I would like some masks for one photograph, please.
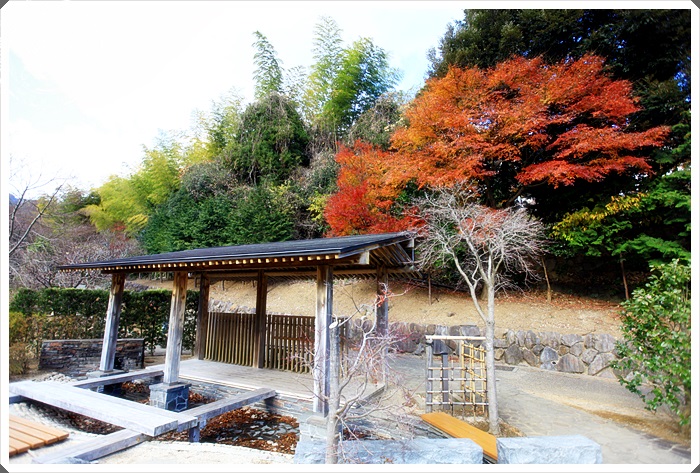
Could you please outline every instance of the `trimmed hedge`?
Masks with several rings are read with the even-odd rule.
[[[11,314],[10,337],[13,341],[25,343],[33,348],[37,354],[43,340],[60,339],[86,339],[103,337],[109,292],[104,290],[48,288],[37,291],[23,288],[16,293],[9,306]],[[145,291],[124,291],[119,328],[119,338],[144,338],[145,347],[153,354],[156,346],[165,346],[167,342],[167,327],[170,309],[171,291],[165,290],[149,290]],[[199,291],[188,291],[186,302],[183,343],[183,348],[191,350],[194,346]]]

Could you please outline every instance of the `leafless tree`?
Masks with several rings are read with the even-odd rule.
[[[418,247],[420,263],[423,267],[429,267],[438,262],[453,264],[469,288],[474,307],[485,324],[485,338],[489,431],[493,434],[499,434],[498,409],[494,361],[495,297],[496,291],[510,285],[509,275],[520,273],[533,278],[537,277],[537,256],[543,252],[545,243],[544,227],[538,220],[531,218],[523,208],[492,209],[472,202],[471,196],[456,189],[442,189],[417,201],[420,216],[425,223],[421,231],[421,240]],[[481,299],[477,292],[477,287],[483,285]]]
[[[390,333],[380,333],[377,322],[377,307],[388,299],[395,296],[384,284],[373,304],[355,304],[355,313],[348,317],[338,318],[329,326],[330,352],[330,390],[328,402],[329,411],[326,421],[326,453],[325,460],[327,464],[336,464],[342,454],[342,443],[343,431],[351,432],[353,423],[388,409],[399,410],[402,406],[388,406],[383,403],[383,396],[389,396],[388,384],[393,385],[400,390],[404,388],[388,374],[389,350],[398,340]],[[340,330],[344,324],[349,338],[355,340],[356,345],[345,358],[341,360],[340,345]],[[359,406],[367,396],[371,387],[375,387],[378,380],[384,383],[381,393]],[[411,398],[404,393],[405,398]]]

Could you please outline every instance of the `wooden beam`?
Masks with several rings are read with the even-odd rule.
[[[264,354],[265,347],[266,323],[267,281],[267,277],[263,271],[259,271],[257,277],[256,311],[255,324],[255,339],[252,341],[254,345],[253,362],[253,366],[260,368],[264,368],[264,363],[265,359]]]
[[[98,436],[97,438],[77,443],[77,444],[39,456],[34,458],[33,463],[44,464],[68,463],[72,458],[89,462],[128,448],[137,444],[151,439],[151,437],[144,434],[126,429],[109,434]]]
[[[138,379],[151,378],[159,378],[163,376],[163,370],[151,368],[146,368],[146,369],[108,376],[105,376],[97,378],[89,378],[82,380],[67,383],[73,386],[88,389],[113,384],[128,382]]]
[[[178,382],[183,333],[184,329],[184,318],[187,288],[188,278],[188,273],[183,271],[178,271],[173,274],[174,277],[167,340],[163,382],[169,384],[173,384]]]
[[[204,358],[205,346],[208,334],[209,304],[210,279],[208,273],[200,273],[200,287],[197,317],[195,343],[195,356],[200,360]]]
[[[113,274],[106,317],[101,358],[99,369],[102,371],[113,371],[118,337],[119,322],[126,275],[120,273],[118,274]]]
[[[332,322],[333,304],[333,268],[329,266],[318,266],[317,271],[317,284],[315,330],[315,344],[313,374],[314,380],[314,412],[321,413],[325,416],[328,412],[328,399],[330,392],[330,359],[329,326]]]
[[[150,436],[156,436],[176,429],[182,425],[184,429],[196,426],[197,418],[188,415],[184,412],[178,413],[103,394],[69,385],[68,383],[22,381],[11,384],[10,388],[13,393],[22,395],[30,399],[62,409],[128,429],[143,433]]]

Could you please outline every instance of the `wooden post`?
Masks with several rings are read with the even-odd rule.
[[[259,271],[257,278],[256,308],[255,329],[255,337],[252,343],[254,344],[253,365],[258,368],[264,368],[265,356],[264,358],[266,327],[266,313],[267,291],[267,276],[263,271]]]
[[[105,327],[101,357],[99,369],[102,371],[113,371],[114,365],[118,335],[119,322],[121,310],[121,306],[126,276],[124,273],[114,273],[112,276],[112,281],[107,309]]]
[[[172,293],[165,360],[163,383],[168,384],[178,383],[181,351],[184,326],[184,318],[188,277],[188,273],[183,271],[174,272],[174,280]]]
[[[200,287],[196,327],[195,352],[197,359],[201,360],[204,358],[207,339],[208,337],[209,311],[209,299],[210,281],[208,276],[206,273],[202,273],[200,277]]]
[[[432,406],[433,396],[432,392],[433,388],[432,373],[432,364],[433,352],[432,339],[428,339],[426,342],[425,352],[426,356],[426,401],[425,412],[432,412],[433,408]]]
[[[332,320],[333,290],[333,271],[331,266],[318,266],[317,271],[317,287],[316,304],[313,375],[314,379],[314,403],[313,408],[314,412],[321,413],[325,416],[328,412],[328,399],[330,392],[330,363],[329,327]]]
[[[379,266],[377,269],[377,295],[378,301],[382,301],[376,306],[377,326],[378,337],[386,337],[389,333],[388,313],[389,305],[387,296],[388,288],[388,272],[385,267]]]
[[[388,270],[383,266],[377,267],[377,284],[376,291],[378,304],[376,308],[377,336],[384,347],[381,354],[382,358],[381,366],[382,372],[382,379],[385,384],[387,382],[388,374],[387,370],[388,366],[386,361],[388,354],[389,321],[388,316],[389,305],[388,296]]]

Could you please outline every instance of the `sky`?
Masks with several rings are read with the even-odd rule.
[[[61,181],[84,190],[101,186],[112,175],[126,176],[135,170],[144,155],[144,146],[152,148],[161,132],[190,130],[195,112],[210,112],[213,103],[234,89],[251,101],[253,92],[253,34],[257,29],[269,39],[285,69],[312,64],[313,29],[321,16],[330,16],[339,24],[345,45],[365,36],[389,53],[391,65],[404,73],[398,90],[415,91],[423,84],[428,67],[427,50],[437,47],[449,24],[464,18],[464,8],[576,8],[597,6],[607,8],[658,8],[658,2],[620,1],[430,1],[425,0],[359,1],[255,1],[229,0],[207,1],[182,0],[174,1],[28,1],[11,0],[0,10],[0,123],[0,149],[2,160],[2,187],[14,193],[31,184],[35,195],[50,191]],[[690,8],[686,2],[663,2],[669,8]]]
[[[321,16],[331,16],[339,25],[345,45],[366,36],[389,53],[391,65],[404,74],[399,90],[415,90],[423,84],[428,67],[427,50],[438,45],[449,24],[462,18],[466,2],[414,1],[369,2],[303,1],[100,1],[28,2],[12,0],[0,11],[2,56],[3,86],[3,161],[10,164],[7,173],[10,192],[32,183],[38,185],[34,192],[47,192],[66,178],[71,185],[83,189],[98,187],[112,175],[129,175],[142,159],[144,146],[152,147],[161,131],[190,129],[195,111],[209,112],[213,103],[234,88],[251,102],[253,91],[253,31],[260,30],[273,45],[284,68],[312,65],[313,29]]]

